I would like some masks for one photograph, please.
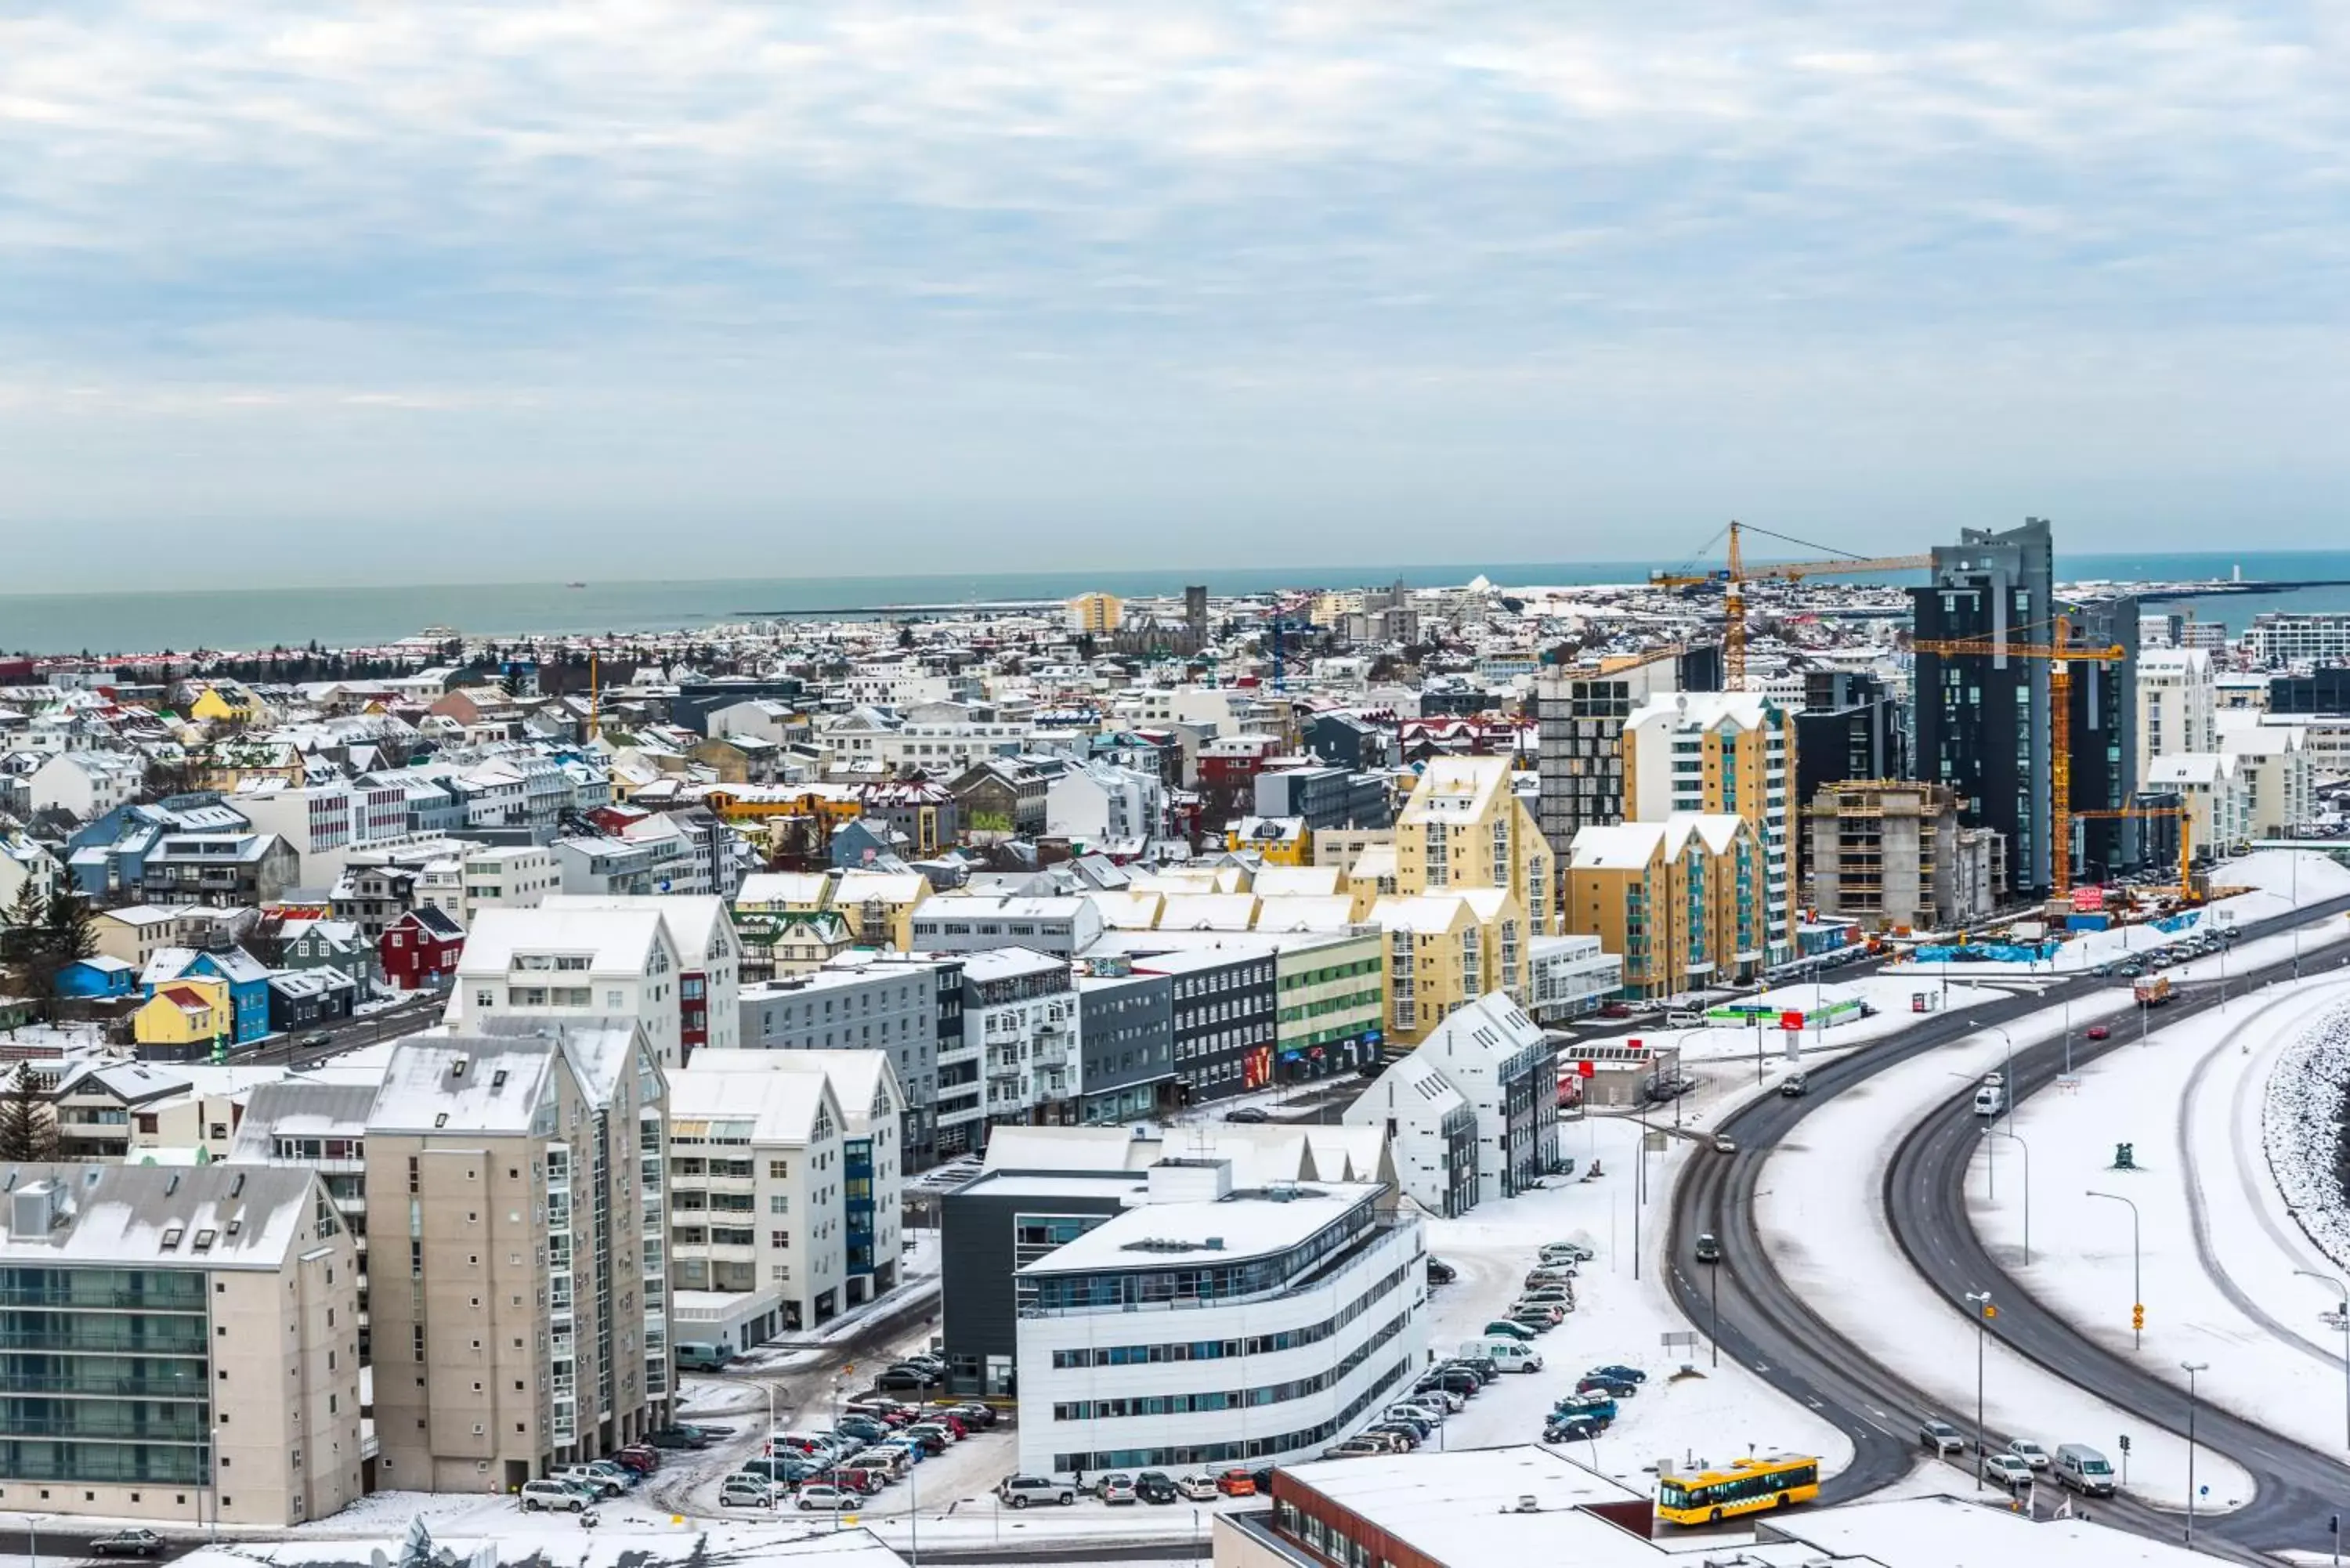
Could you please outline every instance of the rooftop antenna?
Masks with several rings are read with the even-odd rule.
[[[597,652],[590,650],[590,701],[587,729],[588,741],[592,742],[598,738],[598,668]]]

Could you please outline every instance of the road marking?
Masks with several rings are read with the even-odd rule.
[[[1810,1407],[1815,1410],[1825,1408],[1824,1403],[1820,1398],[1813,1397],[1807,1401]]]
[[[1757,1362],[1754,1366],[1758,1373],[1768,1375],[1771,1370],[1770,1366],[1764,1363]]]

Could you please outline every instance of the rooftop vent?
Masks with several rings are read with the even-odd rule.
[[[246,1179],[245,1173],[239,1172],[233,1177],[229,1190],[229,1196],[233,1199],[241,1197]]]
[[[11,1236],[25,1241],[44,1239],[63,1216],[62,1196],[56,1183],[47,1179],[27,1185],[11,1194]]]
[[[1517,1498],[1513,1511],[1521,1514],[1540,1512],[1538,1499],[1534,1494],[1522,1494]]]

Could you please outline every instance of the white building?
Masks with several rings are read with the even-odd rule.
[[[482,846],[466,851],[461,864],[462,909],[454,912],[470,930],[481,911],[492,909],[535,909],[560,889],[560,871],[551,852],[537,846]]]
[[[741,945],[726,901],[713,895],[674,894],[606,898],[563,894],[545,898],[540,907],[556,910],[654,910],[661,916],[680,959],[681,1044],[688,1055],[703,1048],[726,1050],[740,1044]]]
[[[2217,749],[2235,759],[2250,788],[2250,833],[2254,838],[2286,836],[2298,832],[2314,818],[2315,808],[2314,767],[2306,730],[2298,724],[2230,723],[2220,729]],[[2230,719],[2255,717],[2231,714]]]
[[[1528,1010],[1542,1024],[1555,1025],[1595,1012],[1622,991],[1623,958],[1605,951],[1596,935],[1534,936],[1527,944],[1531,998]]]
[[[299,884],[306,888],[329,888],[344,869],[353,848],[409,836],[408,793],[405,789],[390,784],[345,781],[290,787],[277,780],[256,782],[224,796],[224,803],[243,815],[255,827],[279,835],[300,857]]]
[[[2256,615],[2242,639],[2245,650],[2256,663],[2272,668],[2293,664],[2338,664],[2350,660],[2350,614],[2266,612]]]
[[[1042,897],[951,893],[926,900],[913,914],[911,945],[916,950],[944,952],[966,952],[1009,946],[1025,947],[1068,959],[1088,949],[1101,935],[1105,927],[1099,908],[1090,898],[1076,896]]]
[[[478,1029],[487,1019],[509,1015],[554,1023],[565,1018],[637,1018],[663,1070],[674,1072],[681,1064],[681,966],[678,944],[658,908],[633,906],[617,909],[486,909],[467,937],[445,1015],[446,1022]]]
[[[2188,810],[2194,852],[2225,855],[2230,846],[2251,837],[2252,794],[2250,776],[2235,756],[2222,753],[2193,753],[2158,757],[2152,763],[2142,787],[2151,794],[2178,794]]]
[[[33,813],[55,809],[87,822],[134,799],[145,775],[143,759],[133,753],[92,750],[78,750],[57,753],[26,779],[26,799]]]
[[[1017,1322],[1020,1469],[1036,1474],[1284,1461],[1309,1457],[1368,1423],[1388,1397],[1407,1388],[1426,1357],[1425,1254],[1418,1216],[1382,1207],[1388,1189],[1376,1183],[1310,1183],[1235,1191],[1230,1160],[1170,1158],[1152,1167],[1132,1206],[1018,1270],[1023,1293],[1035,1293]]]
[[[746,1325],[735,1353],[784,1333],[816,1328],[840,1312],[846,1241],[841,1197],[843,1113],[826,1075],[711,1061],[691,1064],[671,1077],[670,1203],[672,1277],[681,1312],[691,1316],[705,1304],[687,1298],[701,1292],[749,1298],[732,1306],[731,1315]]]
[[[2217,750],[2217,680],[2210,652],[2198,649],[2162,649],[2141,652],[2137,665],[2137,740],[2136,774],[2143,780],[2155,758],[2180,753],[2208,753]]]
[[[1492,992],[1448,1014],[1401,1064],[1392,1067],[1345,1115],[1348,1125],[1380,1126],[1401,1099],[1378,1092],[1386,1077],[1412,1065],[1406,1082],[1423,1094],[1430,1082],[1419,1068],[1433,1069],[1469,1107],[1475,1120],[1477,1201],[1513,1196],[1549,1169],[1557,1153],[1555,1051],[1541,1028],[1504,993]]]
[[[1348,1106],[1344,1116],[1347,1126],[1378,1128],[1385,1137],[1399,1189],[1430,1213],[1451,1219],[1465,1212],[1478,1201],[1477,1116],[1468,1100],[1447,1081],[1435,1064],[1414,1052],[1389,1067]]]
[[[1098,761],[1071,768],[1051,780],[1046,788],[1046,835],[1096,842],[1105,839],[1146,838],[1160,836],[1164,817],[1165,797],[1163,783],[1153,774]]]
[[[941,1041],[938,1054],[937,1150],[942,1157],[977,1149],[983,1146],[987,1123],[1026,1124],[1034,1108],[1051,1101],[1073,1098],[1077,1092],[1080,1054],[1080,1005],[1067,959],[1016,946],[962,954],[962,1033],[959,1042]]]

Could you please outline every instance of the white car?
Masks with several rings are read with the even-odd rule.
[[[2014,1454],[2007,1452],[1992,1452],[1984,1458],[1984,1471],[1988,1478],[2007,1487],[2012,1490],[2032,1482],[2035,1479],[2033,1468],[2027,1461]]]
[[[2043,1471],[2050,1468],[2051,1457],[2040,1445],[2029,1439],[2015,1438],[2007,1445],[2007,1452],[2026,1464],[2033,1471]]]
[[[796,1507],[802,1511],[855,1511],[861,1506],[862,1499],[858,1494],[846,1489],[827,1485],[809,1485],[802,1488],[796,1498]]]
[[[1962,1453],[1967,1446],[1965,1438],[1950,1423],[1938,1419],[1929,1419],[1921,1424],[1919,1434],[1921,1446],[1940,1458]]]

